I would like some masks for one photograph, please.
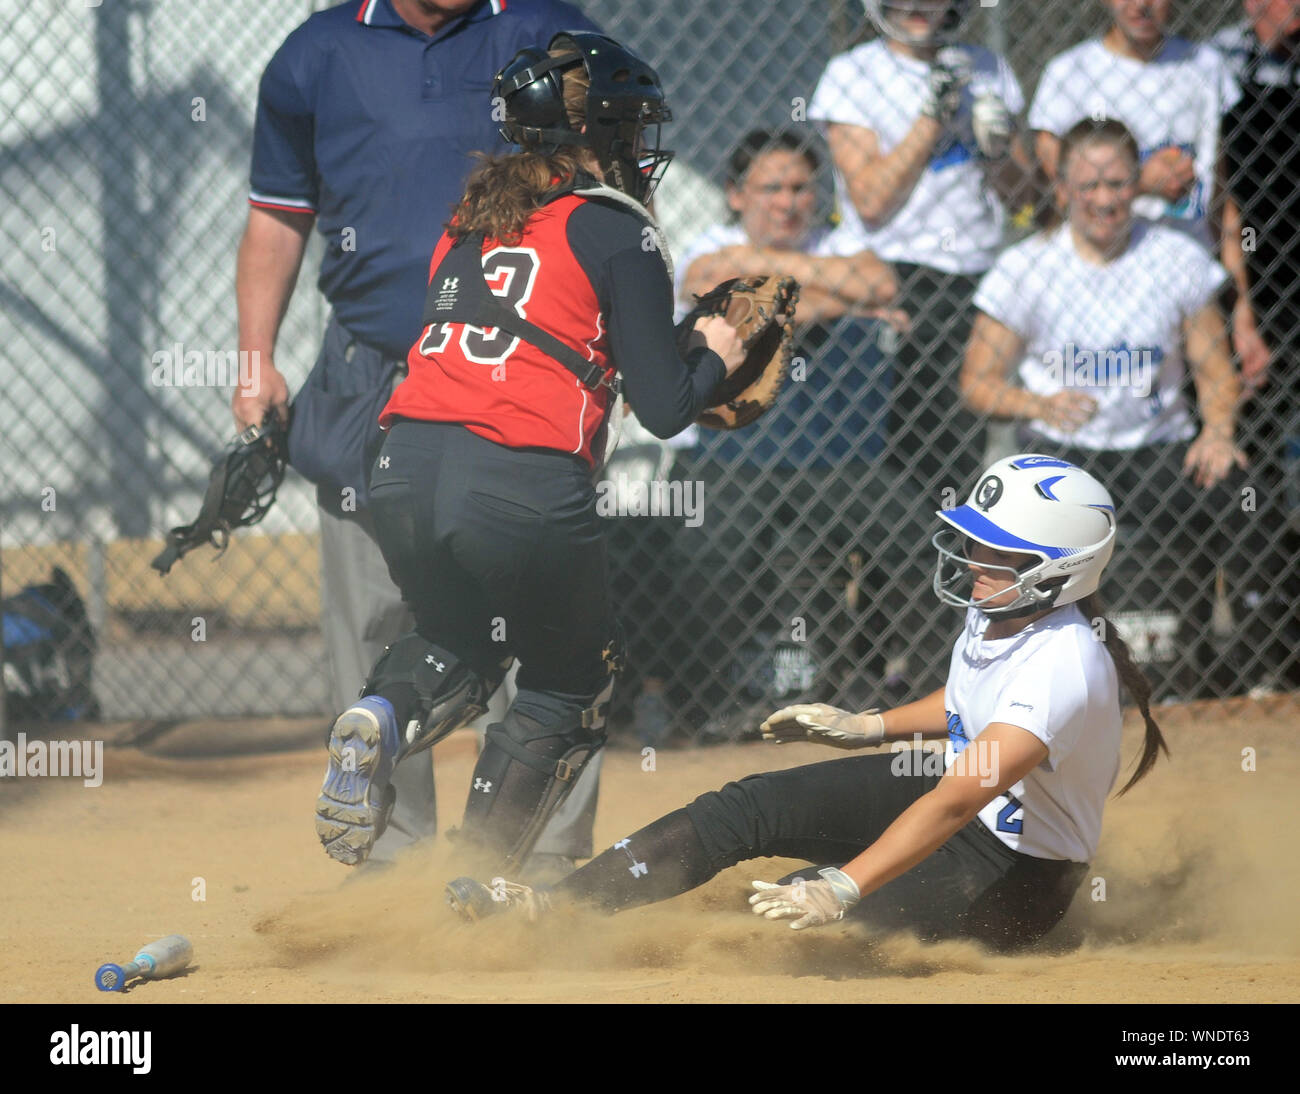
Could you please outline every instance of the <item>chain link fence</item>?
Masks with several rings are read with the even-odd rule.
[[[674,112],[669,142],[678,154],[656,202],[684,281],[696,262],[774,240],[809,248],[824,222],[864,217],[871,248],[839,226],[806,293],[792,378],[776,407],[754,427],[662,445],[629,429],[601,479],[608,510],[614,590],[632,650],[614,721],[643,740],[732,738],[753,730],[756,714],[802,695],[859,709],[913,698],[942,682],[960,616],[932,595],[934,512],[964,501],[985,462],[1022,449],[1045,404],[1020,397],[1024,357],[1149,350],[1195,363],[1183,385],[1193,437],[1230,386],[1204,348],[1204,329],[1179,321],[1152,342],[1147,321],[1106,344],[1051,343],[1033,296],[1108,314],[1134,299],[1190,307],[1175,274],[1122,260],[1065,300],[1044,291],[1045,265],[1020,266],[993,309],[1015,352],[998,405],[982,408],[968,380],[989,301],[980,282],[1003,248],[1039,238],[1057,203],[1045,179],[1023,172],[1009,183],[972,158],[972,93],[917,162],[936,199],[913,216],[942,209],[938,268],[893,224],[908,200],[879,211],[851,169],[853,144],[827,146],[817,116],[860,130],[867,107],[920,113],[870,46],[877,35],[856,1],[807,0],[702,7],[691,0],[589,0],[584,10],[658,67]],[[238,363],[233,271],[243,221],[257,79],[279,42],[319,4],[230,0],[37,0],[0,14],[0,366],[6,471],[0,500],[9,716],[138,719],[328,713],[314,490],[291,472],[268,519],[237,536],[219,561],[197,551],[163,580],[148,567],[166,532],[197,514],[212,457],[232,435],[229,400]],[[1242,5],[1219,0],[1176,4],[1169,32],[1200,43],[1219,35],[1233,79],[1217,87],[1213,61],[1191,58],[1203,84],[1169,79],[1148,105],[1131,105],[1141,66],[1075,67],[1047,88],[1048,62],[1107,31],[1110,10],[1103,2],[1004,0],[973,5],[961,39],[1005,57],[1023,96],[1021,119],[1120,116],[1136,131],[1157,115],[1188,136],[1169,139],[1189,165],[1169,161],[1169,208],[1203,200],[1206,241],[1219,248],[1217,185],[1234,195],[1258,335],[1272,356],[1271,381],[1252,396],[1226,396],[1249,464],[1214,488],[1194,486],[1179,465],[1188,437],[1087,453],[1068,435],[1053,449],[1087,460],[1120,504],[1120,547],[1101,588],[1112,617],[1166,701],[1293,692],[1300,677],[1297,644],[1300,425],[1296,421],[1296,212],[1269,197],[1300,182],[1272,145],[1297,143],[1290,92],[1246,99],[1217,131],[1239,77],[1266,87],[1290,62],[1243,68]],[[315,360],[328,312],[313,284],[320,241],[313,242],[281,333],[275,363],[296,388]],[[728,189],[732,149],[752,129],[790,131],[798,149],[763,149]],[[1258,365],[1245,314],[1227,295],[1206,305],[1231,320],[1231,372]],[[878,239],[898,288],[869,300],[853,281]],[[864,56],[835,106],[818,89],[834,57]],[[994,226],[998,244],[982,264],[971,241]],[[1105,401],[1096,372],[1074,392]],[[804,163],[808,180],[761,180]],[[1207,161],[1227,152],[1221,177]]]

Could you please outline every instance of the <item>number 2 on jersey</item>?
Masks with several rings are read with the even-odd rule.
[[[1023,803],[1010,794],[1006,794],[1006,803],[998,813],[996,827],[998,831],[1021,834],[1023,825]],[[1014,816],[1017,812],[1021,816]]]

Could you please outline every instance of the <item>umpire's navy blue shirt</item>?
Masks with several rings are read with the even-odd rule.
[[[315,216],[326,245],[318,283],[342,324],[356,337],[402,359],[419,333],[431,255],[472,166],[471,152],[507,150],[492,116],[491,89],[495,74],[524,46],[545,46],[560,29],[600,30],[575,7],[560,0],[482,0],[431,37],[404,23],[389,0],[352,0],[314,15],[290,34],[268,65],[260,84],[253,148],[250,203],[258,207]]]

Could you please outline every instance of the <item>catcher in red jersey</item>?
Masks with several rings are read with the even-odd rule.
[[[638,56],[605,36],[577,31],[557,35],[546,49],[525,49],[498,75],[489,107],[505,107],[502,134],[518,150],[480,164],[434,252],[422,333],[408,356],[409,372],[380,416],[387,437],[370,479],[373,512],[383,556],[416,620],[416,629],[390,646],[372,669],[360,699],[336,718],[329,742],[329,764],[317,806],[316,829],[329,855],[348,864],[363,862],[392,812],[394,766],[479,715],[514,658],[518,658],[517,696],[501,723],[490,725],[473,777],[461,835],[491,861],[518,866],[582,769],[600,747],[618,654],[593,476],[620,387],[647,429],[667,439],[695,420],[743,357],[741,341],[723,316],[701,319],[683,358],[674,333],[671,259],[646,204],[672,154],[659,148],[659,127],[669,116],[658,77]]]

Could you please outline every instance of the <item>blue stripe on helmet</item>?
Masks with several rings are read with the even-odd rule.
[[[1063,475],[1058,475],[1041,480],[1035,485],[1040,495],[1050,500],[1059,501],[1061,500],[1052,493],[1052,487],[1066,477]]]
[[[1002,550],[1040,553],[1053,561],[1077,552],[1077,549],[1064,548],[1034,543],[1015,536],[1001,528],[970,506],[964,505],[941,513],[941,517],[968,534],[986,544]]]
[[[1020,469],[1042,467],[1073,468],[1075,465],[1055,457],[1036,455],[1031,455],[1011,460],[1011,466]]]

